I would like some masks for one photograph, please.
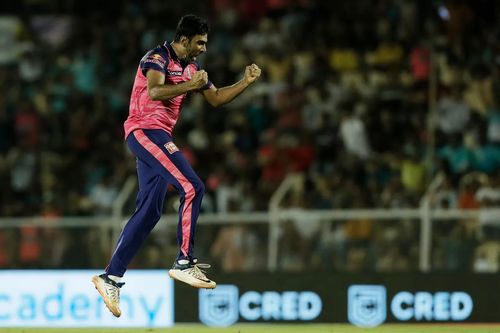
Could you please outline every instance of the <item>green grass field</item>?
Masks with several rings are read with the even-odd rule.
[[[388,325],[383,325],[375,328],[367,329],[358,328],[351,325],[330,324],[288,325],[279,324],[275,325],[261,324],[235,325],[228,328],[211,328],[204,326],[195,324],[191,325],[177,325],[173,328],[157,329],[137,328],[139,329],[118,329],[96,328],[81,329],[71,328],[46,328],[42,329],[34,328],[0,328],[0,333],[213,333],[217,332],[226,333],[356,333],[360,332],[369,333],[470,333],[489,333],[500,332],[500,325],[496,324],[477,324],[454,325],[439,324],[405,325],[398,324]]]

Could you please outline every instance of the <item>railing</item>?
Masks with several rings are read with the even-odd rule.
[[[373,221],[396,220],[412,220],[416,222],[420,221],[419,260],[418,264],[420,271],[425,272],[429,271],[431,267],[432,245],[433,220],[465,219],[473,219],[478,220],[481,214],[487,213],[491,216],[498,216],[500,221],[500,209],[479,210],[437,209],[432,209],[429,197],[439,185],[441,181],[440,177],[435,177],[421,201],[420,207],[415,209],[353,209],[331,210],[307,210],[295,208],[282,208],[281,203],[287,194],[302,195],[303,176],[299,174],[291,174],[283,181],[270,200],[268,212],[209,214],[201,214],[199,220],[199,226],[222,225],[268,225],[267,240],[267,270],[272,271],[277,271],[280,253],[279,243],[282,238],[284,221],[292,221],[299,224],[318,222],[328,224],[334,222],[358,219],[368,219]],[[0,228],[16,228],[26,226],[33,226],[47,228],[63,228],[96,227],[100,229],[100,243],[102,248],[109,250],[129,216],[124,216],[123,209],[126,202],[135,191],[136,182],[134,177],[127,180],[116,200],[113,209],[113,213],[109,216],[46,218],[42,217],[20,218],[0,218]],[[170,230],[175,233],[178,217],[175,213],[163,216],[154,231]]]
[[[273,207],[272,211],[268,212],[237,213],[225,214],[201,214],[199,221],[199,226],[244,224],[248,225],[263,224],[268,224],[268,251],[267,266],[270,271],[276,271],[279,255],[279,242],[282,234],[281,229],[284,221],[295,221],[299,223],[309,223],[313,221],[321,221],[325,222],[342,221],[353,219],[369,219],[374,221],[408,219],[420,221],[421,225],[420,242],[420,271],[426,271],[430,270],[431,242],[431,225],[430,221],[448,219],[478,219],[482,211],[446,210],[433,210],[427,205],[419,209],[376,209],[346,210],[318,210],[284,209]],[[34,226],[46,228],[62,228],[95,227],[103,229],[101,235],[106,238],[100,243],[106,246],[111,247],[114,242],[109,242],[109,234],[106,230],[112,231],[118,227],[122,227],[126,221],[123,217],[73,217],[51,218],[0,218],[0,228],[13,228],[25,226]],[[174,214],[164,215],[154,230],[158,231],[176,227],[178,216]],[[500,217],[500,209],[490,210]]]

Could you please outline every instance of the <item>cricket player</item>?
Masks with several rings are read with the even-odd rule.
[[[209,80],[207,74],[196,61],[197,57],[207,51],[209,26],[204,19],[194,15],[184,15],[178,23],[175,37],[172,42],[165,42],[146,53],[139,63],[130,99],[129,115],[124,124],[126,143],[136,158],[139,187],[136,203],[136,210],[127,223],[118,239],[110,261],[103,274],[93,277],[92,281],[110,311],[118,318],[121,314],[119,303],[120,288],[125,284],[122,280],[128,265],[136,254],[145,239],[160,219],[168,185],[173,185],[180,196],[179,216],[177,234],[179,249],[178,255],[169,274],[171,278],[184,282],[196,288],[215,288],[217,284],[205,275],[205,270],[211,265],[199,263],[193,254],[196,226],[204,190],[203,183],[173,141],[172,136],[175,125],[180,115],[182,105],[188,93],[196,92],[201,93],[210,104],[216,107],[230,102],[258,79],[261,73],[260,68],[254,64],[247,66],[242,79],[230,86],[218,88]]]

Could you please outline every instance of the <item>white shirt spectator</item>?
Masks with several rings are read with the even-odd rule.
[[[370,150],[367,136],[364,124],[359,118],[354,117],[350,116],[342,120],[340,127],[340,133],[345,147],[348,152],[351,153],[364,160],[368,158],[370,154]]]

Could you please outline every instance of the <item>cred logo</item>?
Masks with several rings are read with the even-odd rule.
[[[249,291],[242,295],[240,299],[240,313],[243,318],[251,321],[260,319],[267,320],[296,320],[307,321],[315,319],[321,313],[322,307],[322,303],[321,299],[316,293],[309,291],[298,292],[292,291],[286,291],[281,293],[275,292],[266,292],[260,293],[253,291]]]
[[[268,291],[263,292],[249,291],[244,293],[238,298],[239,292],[237,287],[233,285],[219,285],[215,290],[199,290],[199,315],[200,321],[209,326],[227,327],[238,321],[239,316],[248,321],[262,320],[267,321],[309,321],[318,317],[322,310],[322,302],[320,296],[311,291],[286,291],[282,292]]]
[[[403,290],[394,296],[391,303],[391,310],[395,318],[404,321],[414,319],[418,321],[422,320],[431,321],[429,320],[444,321],[459,321],[467,319],[471,315],[473,308],[473,301],[469,294],[462,292],[437,292],[434,294],[427,292],[417,292],[414,294]]]
[[[463,321],[467,319],[471,316],[474,307],[472,298],[468,293],[461,291],[450,292],[448,291],[440,291],[433,293],[422,291],[412,293],[408,291],[399,291],[390,300],[390,309],[392,314],[396,320],[403,321],[413,320],[418,321]],[[348,319],[352,324],[363,327],[373,327],[382,324],[386,319],[386,288],[382,285],[351,285],[348,289]]]
[[[379,325],[385,321],[386,317],[386,287],[379,285],[351,285],[348,290],[348,321],[355,325],[362,327],[373,327]]]

